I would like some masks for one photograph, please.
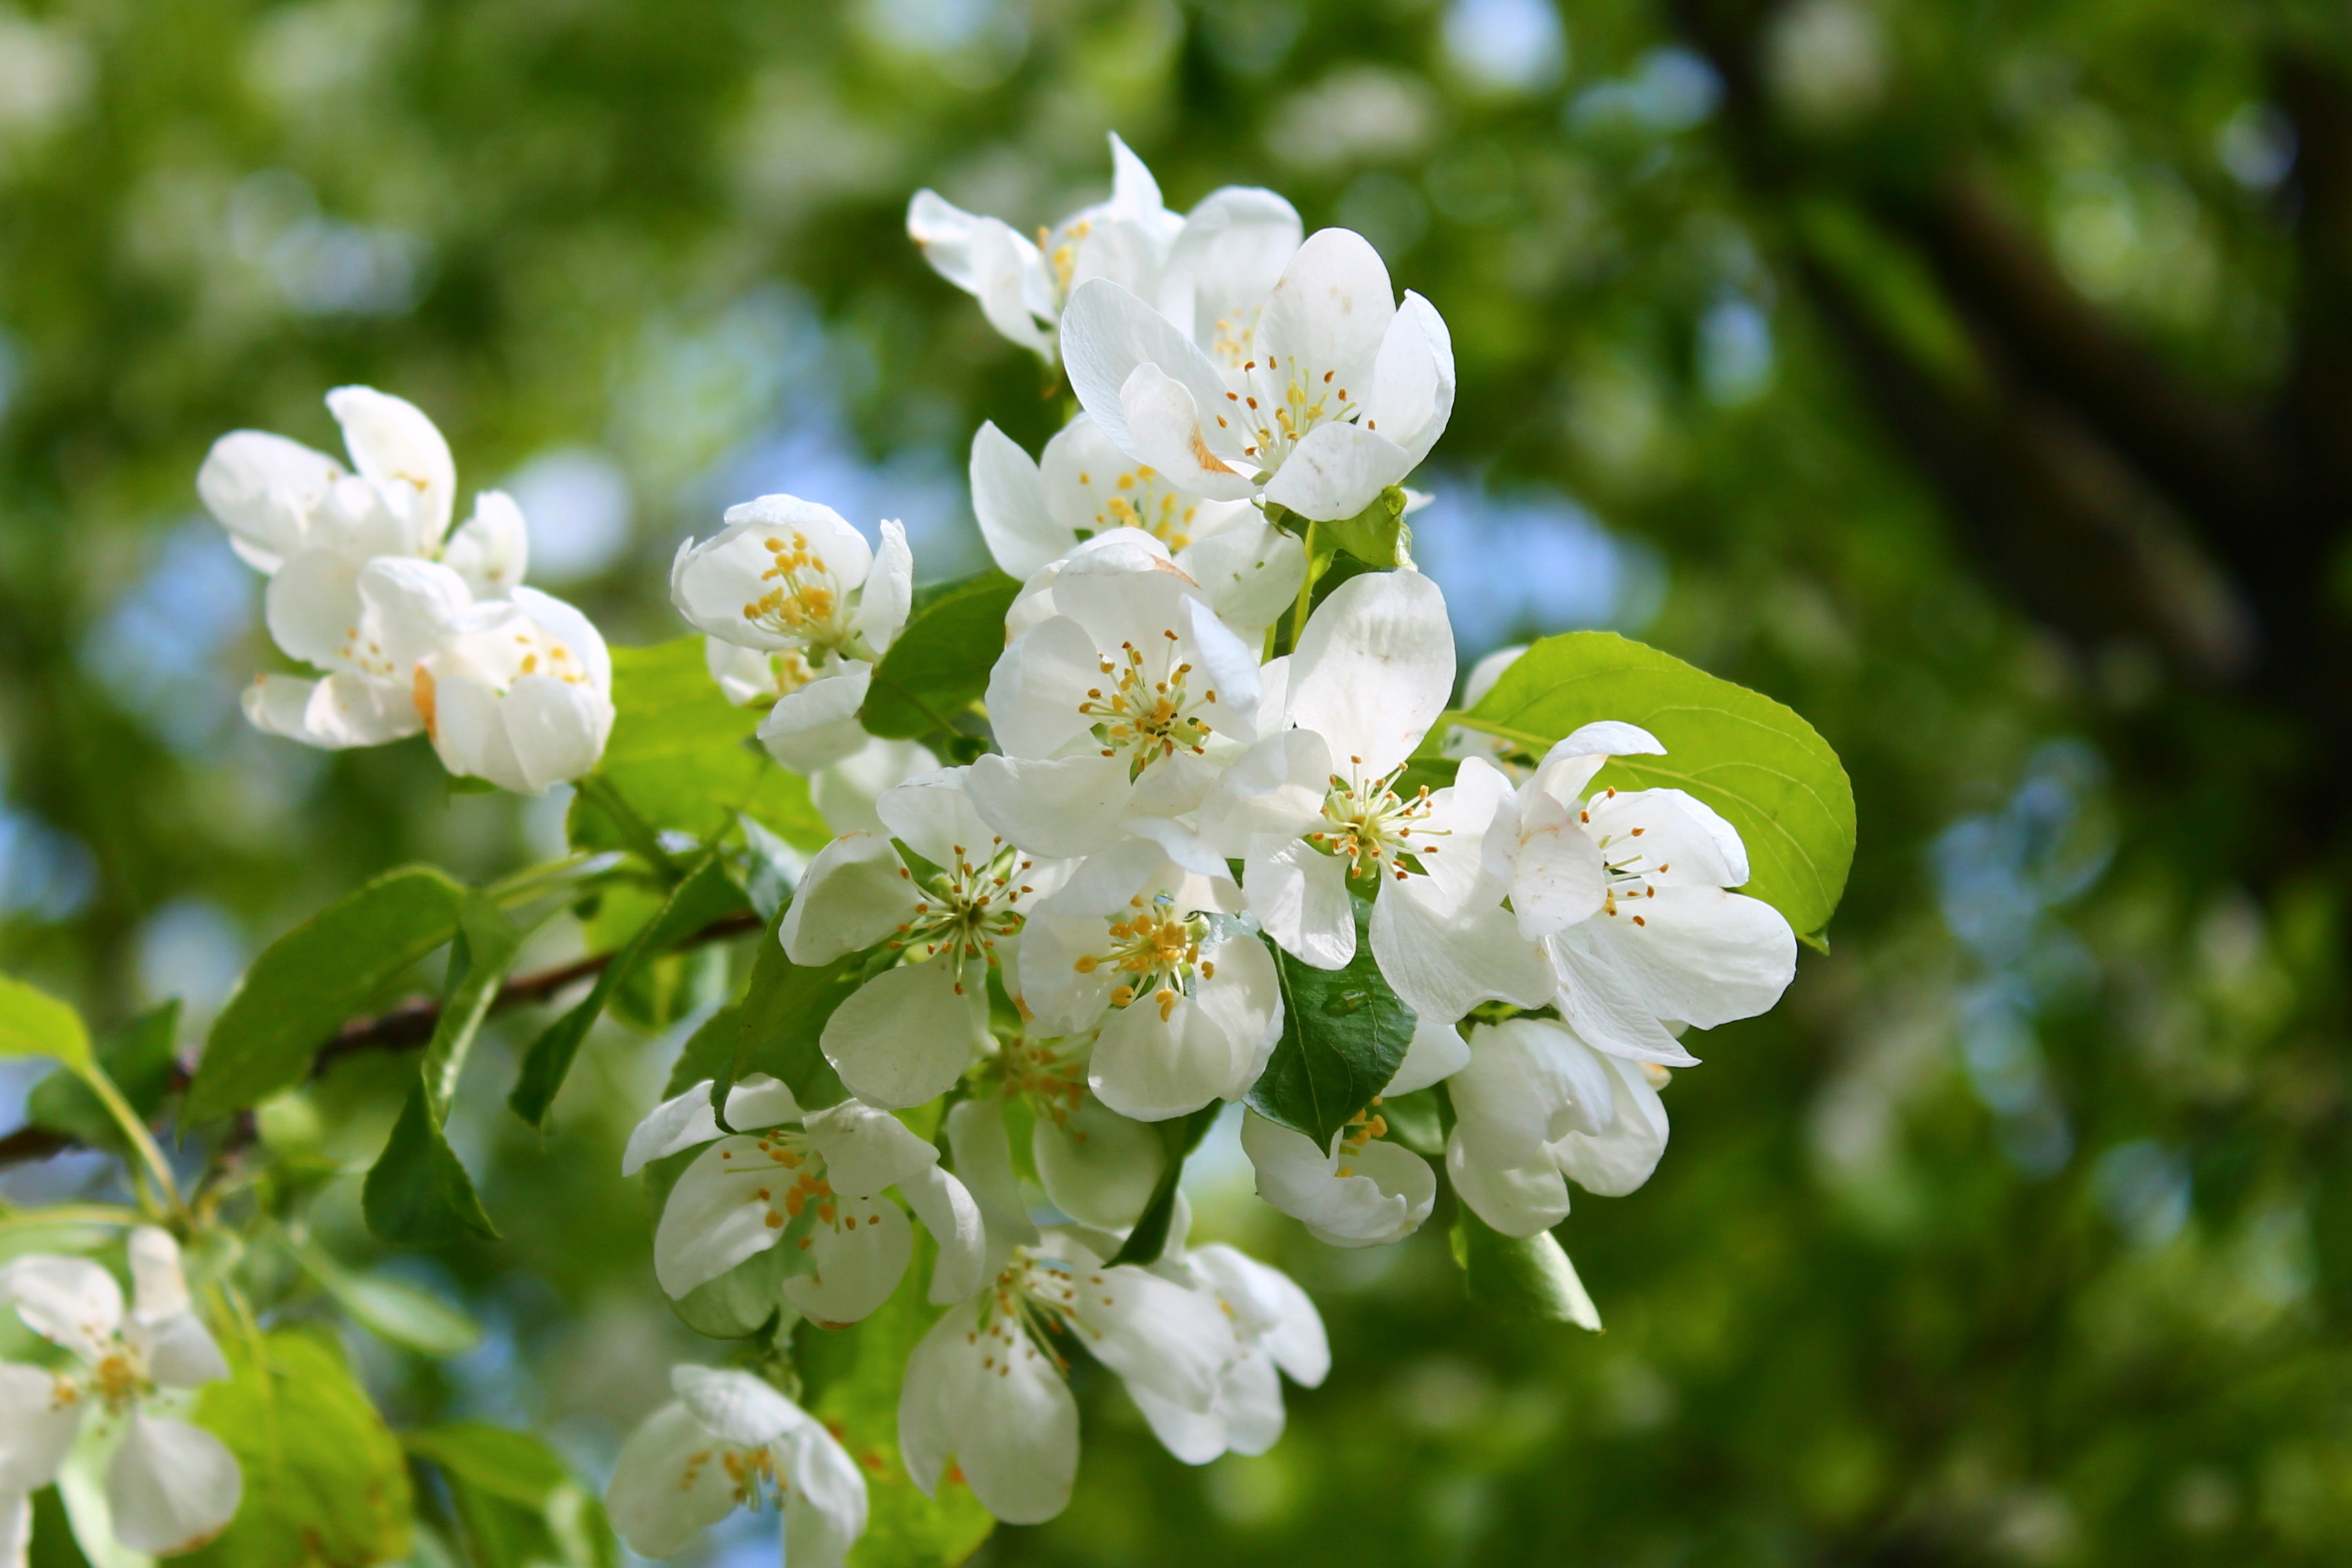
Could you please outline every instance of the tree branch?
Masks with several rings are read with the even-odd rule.
[[[421,1048],[431,1040],[443,1007],[439,998],[418,998],[375,1016],[354,1019],[343,1026],[314,1056],[310,1076],[320,1077],[336,1061],[369,1051]],[[581,980],[592,978],[611,964],[624,949],[616,949],[509,979],[500,988],[488,1009],[493,1015],[523,1005],[544,1001]],[[38,1159],[84,1145],[71,1135],[30,1124],[0,1136],[0,1168]],[[677,952],[761,930],[764,924],[758,915],[745,911],[716,921],[686,937],[668,951]],[[173,1092],[185,1088],[186,1073],[175,1066],[171,1085]]]

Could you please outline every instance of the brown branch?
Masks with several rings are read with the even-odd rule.
[[[421,1047],[431,1040],[443,1007],[438,998],[417,998],[380,1014],[347,1022],[314,1056],[310,1075],[316,1079],[340,1060],[372,1051],[401,1051]],[[619,956],[620,948],[507,980],[488,1009],[492,1015],[526,1004],[544,1001],[579,981],[595,977]],[[33,1161],[83,1145],[78,1138],[46,1127],[29,1124],[0,1136],[0,1167]],[[764,924],[757,914],[747,911],[719,919],[682,939],[670,952],[679,951],[759,931]],[[184,1069],[174,1068],[170,1089],[184,1090],[188,1078]]]

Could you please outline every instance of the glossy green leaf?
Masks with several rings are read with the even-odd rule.
[[[1214,1102],[1186,1116],[1175,1117],[1154,1124],[1162,1140],[1165,1159],[1152,1193],[1117,1253],[1108,1260],[1108,1263],[1148,1265],[1158,1261],[1165,1251],[1185,1159],[1196,1149],[1224,1108],[1225,1102]]]
[[[23,981],[0,975],[0,1056],[47,1056],[79,1071],[87,1071],[93,1061],[89,1035],[78,1011],[67,1003]]]
[[[1599,1333],[1602,1327],[1598,1311],[1558,1239],[1548,1230],[1525,1239],[1507,1238],[1482,1222],[1465,1205],[1459,1207],[1450,1237],[1454,1257],[1465,1272],[1466,1288],[1473,1300],[1503,1315],[1531,1320],[1565,1322]]]
[[[292,1249],[299,1261],[353,1322],[390,1344],[436,1359],[463,1355],[479,1345],[482,1329],[469,1315],[421,1288],[388,1275],[349,1270],[315,1244],[304,1243]]]
[[[476,1422],[463,1422],[404,1434],[403,1441],[412,1454],[436,1468],[447,1487],[468,1560],[475,1568],[612,1568],[621,1560],[618,1543],[593,1493],[544,1442],[530,1434]]]
[[[517,1115],[533,1124],[541,1126],[581,1046],[612,991],[636,964],[671,950],[682,941],[719,920],[748,909],[745,898],[716,857],[704,856],[671,893],[661,909],[599,975],[588,996],[548,1027],[529,1049],[508,1103]]]
[[[1402,1061],[1415,1026],[1414,1013],[1392,992],[1373,959],[1368,930],[1370,904],[1360,898],[1353,901],[1358,936],[1356,957],[1341,970],[1324,970],[1302,963],[1271,945],[1284,1008],[1283,1033],[1246,1103],[1270,1120],[1305,1134],[1320,1148],[1328,1148],[1333,1135],[1382,1091]]]
[[[940,1480],[935,1499],[916,1490],[901,1460],[897,1439],[898,1401],[908,1355],[940,1312],[924,1298],[937,1249],[927,1234],[919,1231],[914,1256],[894,1295],[866,1320],[839,1331],[801,1325],[793,1343],[809,1385],[809,1408],[833,1429],[866,1478],[869,1500],[869,1527],[849,1555],[850,1568],[948,1568],[970,1558],[993,1528],[993,1521],[967,1486],[951,1473]]]
[[[1410,564],[1410,529],[1403,517],[1407,498],[1402,486],[1390,486],[1362,511],[1350,518],[1319,522],[1315,525],[1317,539],[1347,553],[1369,567],[1384,570]]]
[[[623,798],[632,810],[655,831],[681,832],[706,841],[727,831],[739,812],[751,815],[795,845],[814,852],[831,838],[809,797],[806,780],[777,767],[752,739],[764,710],[730,705],[707,670],[703,637],[689,636],[648,647],[613,648],[614,725],[596,777]],[[592,789],[574,798],[568,821],[572,843],[583,849],[631,848],[615,824],[594,806]]]
[[[908,623],[877,665],[860,718],[865,729],[877,737],[916,739],[954,727],[954,721],[982,695],[1005,642],[1004,620],[1021,584],[1006,574],[993,570],[932,589],[919,601]]]
[[[211,1028],[203,1058],[187,1095],[184,1116],[191,1124],[223,1116],[299,1084],[308,1076],[313,1057],[344,1022],[365,1010],[403,971],[453,937],[467,891],[436,868],[414,865],[387,873],[285,934],[256,960]]]
[[[140,1015],[120,1033],[98,1048],[97,1060],[137,1115],[150,1121],[159,1112],[170,1088],[174,1064],[180,1003],[174,998]],[[91,1148],[123,1149],[122,1130],[79,1073],[63,1067],[42,1080],[26,1097],[26,1116],[29,1123],[68,1134]]]
[[[212,1543],[172,1561],[187,1568],[358,1568],[400,1557],[410,1547],[411,1481],[399,1443],[352,1376],[339,1348],[323,1337],[298,1330],[271,1332],[255,1352],[236,1340],[224,1345],[236,1360],[230,1379],[205,1385],[192,1417],[228,1446],[243,1470],[243,1502],[228,1529]]]
[[[772,931],[760,944],[744,997],[733,1010],[731,1044],[723,1058],[716,1054],[725,1037],[714,1037],[708,1047],[713,1062],[714,1104],[722,1107],[728,1088],[744,1077],[762,1072],[788,1084],[800,1104],[812,1109],[840,1103],[848,1093],[821,1048],[821,1035],[835,1010],[862,983],[869,955],[850,955],[825,966],[809,967],[792,963]]]
[[[467,1235],[497,1236],[467,1172],[447,1143],[443,1126],[470,1047],[514,960],[522,936],[513,923],[493,902],[475,893],[462,905],[439,1017],[420,1064],[420,1081],[362,1188],[362,1209],[371,1230],[390,1240],[420,1246],[461,1241]]]
[[[1798,934],[1817,946],[1842,894],[1854,852],[1856,824],[1852,786],[1835,753],[1802,717],[1773,700],[1612,632],[1584,632],[1543,639],[1510,667],[1469,716],[1480,727],[1516,741],[1535,757],[1583,724],[1609,718],[1649,729],[1667,749],[1665,756],[1618,758],[1599,777],[1597,784],[1628,789],[1669,787],[1685,789],[1720,813],[1739,831],[1748,851],[1752,876],[1742,891],[1779,909]]]

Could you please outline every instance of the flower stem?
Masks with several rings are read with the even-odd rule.
[[[1315,561],[1316,522],[1308,520],[1300,538],[1306,559],[1306,569],[1293,612],[1291,626],[1285,653],[1295,651],[1312,607],[1312,590],[1319,575]]]
[[[184,1215],[184,1207],[171,1168],[146,1124],[103,1069],[93,1062],[82,1072],[83,1080],[117,1123],[138,1155],[163,1203],[173,1215]]]

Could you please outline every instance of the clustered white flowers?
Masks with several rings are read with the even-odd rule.
[[[614,722],[609,653],[596,628],[573,607],[523,585],[529,541],[521,510],[501,491],[480,492],[469,520],[450,530],[457,491],[454,461],[440,431],[410,402],[353,385],[327,395],[356,471],[285,437],[256,431],[236,431],[216,442],[197,476],[200,495],[242,559],[269,578],[264,606],[270,637],[289,658],[327,673],[320,679],[265,673],[246,692],[244,710],[256,727],[323,748],[365,747],[426,732],[446,769],[530,795],[593,768]]]
[[[1030,239],[920,193],[908,227],[939,273],[977,297],[994,328],[1065,371],[1080,408],[1034,458],[991,423],[971,447],[972,504],[995,565],[1019,583],[982,702],[941,717],[935,747],[869,735],[860,718],[913,610],[916,564],[900,524],[880,522],[877,544],[824,504],[774,494],[728,509],[719,533],[678,549],[669,589],[730,701],[768,708],[757,736],[778,764],[808,777],[835,837],[803,873],[775,935],[792,966],[829,970],[841,991],[816,1043],[849,1097],[811,1105],[773,1076],[697,1084],[653,1109],[629,1140],[625,1169],[667,1172],[655,1271],[672,1298],[724,1289],[825,1329],[860,1322],[895,1296],[927,1231],[933,1322],[907,1363],[897,1437],[912,1483],[928,1495],[957,1477],[1000,1520],[1042,1521],[1066,1506],[1080,1458],[1070,1366],[1080,1354],[1115,1373],[1166,1448],[1186,1463],[1266,1450],[1283,1427],[1281,1377],[1318,1385],[1330,1359],[1315,1306],[1286,1276],[1224,1245],[1190,1246],[1171,1126],[1252,1096],[1286,1032],[1284,972],[1371,968],[1412,1019],[1402,1065],[1325,1144],[1252,1108],[1238,1134],[1264,1198],[1330,1245],[1374,1247],[1410,1236],[1435,1208],[1437,1171],[1387,1125],[1382,1101],[1444,1085],[1444,1168],[1459,1200],[1504,1236],[1532,1238],[1569,1214],[1570,1185],[1620,1195],[1645,1182],[1666,1144],[1666,1070],[1694,1064],[1681,1036],[1771,1008],[1794,973],[1789,923],[1753,897],[1739,833],[1691,794],[1598,785],[1609,760],[1665,749],[1633,724],[1591,723],[1534,759],[1444,725],[1458,672],[1445,600],[1404,547],[1320,585],[1309,580],[1381,507],[1392,528],[1412,499],[1401,487],[1448,424],[1455,374],[1445,322],[1350,231],[1306,233],[1290,204],[1265,190],[1218,190],[1183,216],[1166,210],[1149,170],[1114,136],[1115,194]],[[330,395],[358,472],[273,435],[226,436],[204,468],[204,497],[269,584],[271,635],[324,678],[261,677],[246,706],[260,727],[331,747],[427,732],[449,769],[530,792],[593,767],[614,716],[604,643],[578,612],[524,587],[520,514],[493,491],[450,533],[455,470],[437,432],[406,402],[350,387]],[[635,1549],[665,1556],[736,1506],[778,1506],[794,1564],[840,1564],[866,1524],[866,1480],[831,1432],[761,1375],[688,1366],[622,1454],[607,1502]],[[109,1340],[120,1307],[74,1320],[93,1357],[131,1355],[138,1387],[216,1373]],[[151,1537],[202,1531],[192,1484]],[[0,1451],[0,1492],[38,1482],[21,1445]],[[133,1414],[134,1454],[171,1446]]]

